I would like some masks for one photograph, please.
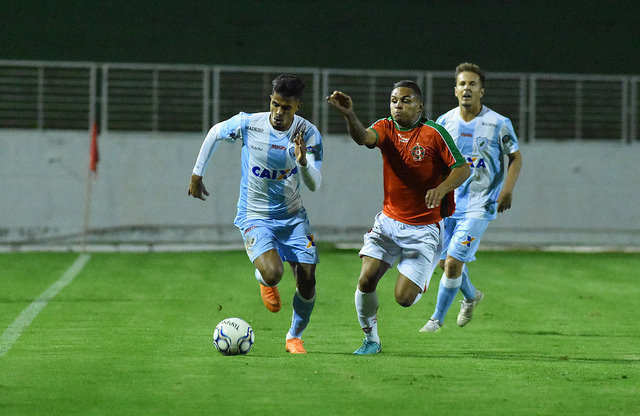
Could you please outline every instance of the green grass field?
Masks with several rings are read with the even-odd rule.
[[[360,264],[356,252],[321,247],[316,308],[304,337],[308,355],[293,356],[284,352],[284,337],[290,323],[293,280],[289,269],[279,287],[284,303],[282,311],[273,315],[262,306],[252,267],[243,252],[92,254],[82,271],[45,306],[11,346],[1,337],[0,349],[8,350],[0,359],[0,415],[462,415],[640,415],[640,329],[638,318],[640,254],[577,254],[530,252],[481,252],[470,268],[473,281],[487,294],[468,327],[460,328],[454,323],[459,307],[455,302],[439,334],[418,333],[433,310],[439,275],[433,278],[428,292],[413,308],[401,308],[392,297],[397,270],[392,269],[379,284],[379,323],[383,352],[375,356],[352,356],[362,339],[352,300]],[[6,330],[33,301],[64,274],[80,255],[72,253],[14,253],[0,255],[0,333]],[[248,356],[224,357],[214,350],[210,338],[217,321],[236,315],[250,322],[256,334],[256,344]]]

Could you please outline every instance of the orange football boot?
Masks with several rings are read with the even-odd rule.
[[[281,308],[281,302],[279,293],[277,287],[270,287],[260,284],[260,291],[263,302],[267,309],[274,313],[278,312]]]
[[[295,354],[305,354],[307,353],[303,346],[303,342],[301,339],[297,338],[292,338],[286,340],[285,350],[290,353]]]

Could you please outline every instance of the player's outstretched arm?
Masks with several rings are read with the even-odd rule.
[[[447,178],[436,188],[428,190],[425,196],[425,202],[428,208],[434,208],[439,206],[441,201],[445,196],[445,195],[458,187],[467,180],[471,173],[470,166],[466,163],[458,167],[453,168]]]
[[[331,95],[327,97],[327,101],[339,112],[342,114],[346,122],[348,131],[353,140],[360,145],[365,145],[368,147],[375,147],[378,138],[376,133],[371,129],[365,129],[353,110],[353,103],[351,97],[339,91],[334,91]]]
[[[188,195],[194,196],[192,197],[197,198],[202,200],[206,200],[203,195],[210,196],[206,189],[202,180],[202,177],[194,174],[192,174],[188,191]]]

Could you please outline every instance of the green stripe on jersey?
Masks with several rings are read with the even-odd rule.
[[[432,120],[424,119],[424,124],[429,126],[437,130],[443,138],[449,149],[453,155],[456,162],[451,166],[452,168],[459,167],[467,163],[463,156],[462,156],[453,139],[448,132],[445,127],[436,123]]]

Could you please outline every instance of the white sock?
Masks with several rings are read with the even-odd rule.
[[[270,285],[265,282],[259,270],[257,269],[255,269],[255,277],[258,281],[260,283],[265,286],[270,287],[271,287]]]
[[[380,344],[380,340],[377,328],[377,315],[378,305],[379,305],[376,291],[368,293],[362,292],[357,288],[355,292],[355,304],[359,322],[367,340]]]
[[[420,293],[419,293],[414,300],[412,304],[413,305],[417,303],[420,299],[422,296],[424,292]]]

